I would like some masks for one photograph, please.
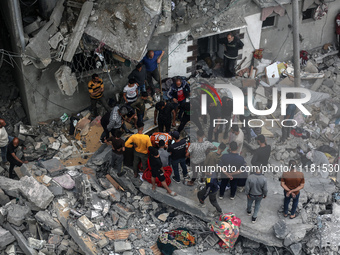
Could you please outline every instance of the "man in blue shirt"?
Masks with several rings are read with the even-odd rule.
[[[286,110],[286,117],[285,115],[284,119],[294,119],[294,117],[296,109],[296,105],[294,104],[288,104]],[[281,142],[284,143],[289,136],[290,135],[291,127],[286,127],[282,126],[282,135]],[[287,93],[286,99],[290,99],[294,98],[294,94],[292,93]],[[292,126],[294,122],[290,121],[286,121],[283,123],[287,126]]]
[[[160,82],[160,75],[158,71],[158,64],[160,64],[162,56],[164,55],[164,51],[155,51],[149,50],[146,55],[142,60],[141,62],[145,65],[147,76],[147,83],[148,83],[151,90],[151,95],[152,97],[155,93],[155,91],[152,79],[153,77],[159,84]]]

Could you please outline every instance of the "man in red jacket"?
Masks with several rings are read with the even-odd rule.
[[[340,58],[340,13],[338,13],[335,20],[336,33],[338,48],[338,55]]]

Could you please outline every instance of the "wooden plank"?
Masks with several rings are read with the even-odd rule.
[[[161,251],[158,249],[157,243],[150,247],[150,248],[152,251],[154,255],[162,255]]]
[[[110,182],[117,190],[121,190],[124,191],[124,190],[112,177],[108,174],[107,173],[106,177]]]
[[[131,233],[137,233],[137,229],[128,229],[124,230],[113,230],[106,232],[105,231],[105,236],[112,240],[124,240],[128,239],[128,238]]]

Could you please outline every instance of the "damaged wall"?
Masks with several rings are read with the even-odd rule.
[[[276,15],[276,25],[273,27],[262,29],[261,43],[260,46],[265,49],[266,52],[271,53],[271,60],[286,61],[292,58],[293,40],[292,19],[292,4],[284,5],[287,13],[283,16]],[[307,20],[302,20],[302,11],[300,11],[300,41],[302,38],[300,49],[308,51],[309,50],[323,45],[327,43],[335,43],[335,18],[339,10],[339,1],[338,1],[328,3],[328,13],[320,20],[309,19]],[[302,10],[301,1],[300,4],[300,10]]]

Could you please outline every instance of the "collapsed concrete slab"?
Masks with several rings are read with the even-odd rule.
[[[101,14],[95,22],[89,22],[85,30],[86,34],[107,45],[114,52],[125,58],[136,61],[140,61],[143,57],[148,43],[155,29],[155,26],[158,22],[158,15],[161,13],[162,1],[150,1],[146,0],[142,1],[136,0],[132,0],[123,2],[118,0],[107,1],[105,0],[97,1],[98,5],[97,11]]]
[[[80,232],[76,229],[80,229],[76,226],[76,222],[72,221],[70,221],[70,209],[66,200],[60,200],[55,202],[54,203],[54,208],[55,208],[58,219],[73,239],[79,246],[86,255],[95,255],[100,253],[97,246],[94,242],[93,243],[89,237],[89,236],[81,234],[84,232],[80,231]],[[95,233],[98,235],[99,239],[103,239],[105,238],[104,233],[100,232]]]
[[[73,32],[70,38],[65,52],[63,58],[64,61],[71,62],[78,46],[81,38],[83,34],[85,27],[86,26],[92,10],[93,6],[93,2],[87,1],[83,4],[83,5],[76,24],[73,30]]]
[[[50,230],[62,227],[60,223],[55,220],[54,219],[50,213],[46,211],[39,211],[35,216],[36,220],[42,225],[46,228]]]
[[[42,185],[32,177],[30,177],[24,176],[20,181],[21,186],[19,187],[20,191],[23,195],[25,197],[32,203],[37,207],[41,209],[46,209],[48,205],[52,202],[54,196],[51,192],[47,187]]]
[[[167,194],[166,190],[162,188],[158,188],[156,193],[152,190],[152,186],[150,183],[144,182],[143,183],[140,187],[140,191],[145,194],[148,195],[156,200],[161,201],[161,202],[180,210],[196,216],[204,220],[209,221],[211,220],[211,218],[207,216],[207,211],[203,211],[202,209],[197,207],[197,202],[196,204],[191,200],[183,196],[179,195],[173,197],[168,194]]]
[[[41,166],[41,167],[45,168],[48,171],[49,175],[53,177],[62,174],[65,169],[65,168],[61,162],[57,159],[56,158],[52,158],[52,159],[40,162]]]
[[[26,206],[22,206],[17,204],[10,204],[7,208],[7,221],[10,223],[15,225],[16,226],[21,226],[24,221],[29,214],[31,213],[30,209]]]
[[[14,180],[1,176],[0,177],[0,188],[9,196],[14,197],[18,197],[19,195],[19,191],[20,185],[21,185],[19,181]]]
[[[0,250],[4,249],[4,248],[10,244],[15,241],[15,237],[7,230],[6,230],[1,227],[0,228]]]
[[[41,69],[46,68],[52,61],[50,51],[50,46],[48,42],[50,34],[46,31],[40,31],[37,35],[30,40],[30,43],[26,46],[25,51],[25,55],[30,56],[30,59],[33,63],[36,68]]]
[[[32,248],[30,246],[29,248],[28,242],[22,233],[11,226],[11,224],[7,223],[4,226],[6,229],[10,231],[12,235],[16,238],[16,240],[18,243],[23,252],[28,255],[38,255],[38,252]]]

